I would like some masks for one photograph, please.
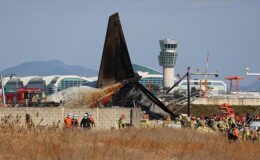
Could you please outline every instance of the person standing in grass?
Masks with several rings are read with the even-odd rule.
[[[149,128],[151,125],[149,118],[149,114],[146,113],[146,111],[143,111],[142,120],[140,122],[140,126],[145,128]]]
[[[94,117],[93,118],[93,113],[91,111],[89,114],[89,118],[91,122],[91,128],[92,128],[96,127],[96,123]]]
[[[67,113],[67,116],[64,120],[64,127],[67,128],[71,128],[72,124],[72,118],[70,116],[72,115],[69,113]]]
[[[233,142],[240,140],[239,139],[239,132],[237,126],[234,124],[232,124],[228,131],[228,139],[230,143]]]
[[[76,128],[80,126],[79,125],[78,118],[76,114],[74,114],[72,119],[72,123],[71,124],[72,128]]]
[[[170,127],[171,123],[171,119],[170,114],[167,114],[165,117],[165,119],[163,123],[163,127]]]
[[[84,116],[81,121],[80,123],[80,127],[83,129],[90,129],[91,127],[91,123],[92,123],[88,116],[87,112],[85,115],[84,113]]]
[[[119,129],[124,128],[126,127],[125,117],[126,119],[125,114],[122,114],[119,119],[118,121],[118,125]]]
[[[30,115],[31,114],[26,114],[25,117],[25,121],[28,129],[32,129],[30,128],[34,127],[34,124]]]
[[[243,133],[242,139],[243,137],[243,140],[249,140],[250,138],[250,131],[248,127],[244,127],[243,130],[242,134]]]

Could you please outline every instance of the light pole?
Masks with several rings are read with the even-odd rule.
[[[188,112],[187,110],[188,114],[187,112],[188,116],[190,116],[190,67],[188,67],[187,70],[187,85],[188,99],[188,103],[187,101],[188,105]]]

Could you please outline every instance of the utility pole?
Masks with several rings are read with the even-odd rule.
[[[4,76],[0,75],[1,80],[2,92],[3,106],[4,108],[6,105],[5,93],[4,88],[3,77]]]
[[[188,70],[187,73],[187,85],[188,99],[188,112],[187,110],[188,114],[187,112],[188,116],[190,116],[190,67],[188,67],[187,70]]]

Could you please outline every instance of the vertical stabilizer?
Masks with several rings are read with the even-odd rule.
[[[104,45],[102,58],[98,77],[97,88],[100,88],[106,86],[111,85],[120,81],[131,78],[134,78],[135,76],[132,66],[127,47],[122,29],[118,13],[115,13],[109,17],[108,26]]]

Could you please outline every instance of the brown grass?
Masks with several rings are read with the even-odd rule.
[[[221,160],[226,159],[257,159],[260,155],[260,144],[258,143],[253,144],[249,142],[240,142],[229,144],[225,136],[216,134],[202,133],[187,129],[179,129],[181,130],[159,128],[147,129],[139,129],[133,128],[109,131],[82,130],[78,129],[65,130],[54,127],[34,128],[30,130],[13,124],[1,125],[0,136],[0,159],[63,159],[99,159],[110,160],[119,159],[130,160],[141,159],[158,160],[191,159],[217,159]]]
[[[214,114],[218,115],[221,114],[221,111],[218,109],[219,105],[192,105],[191,109],[191,113],[194,115],[198,116],[202,115],[213,116]],[[236,114],[243,115],[252,114],[256,111],[260,112],[260,106],[231,106],[234,110]]]

